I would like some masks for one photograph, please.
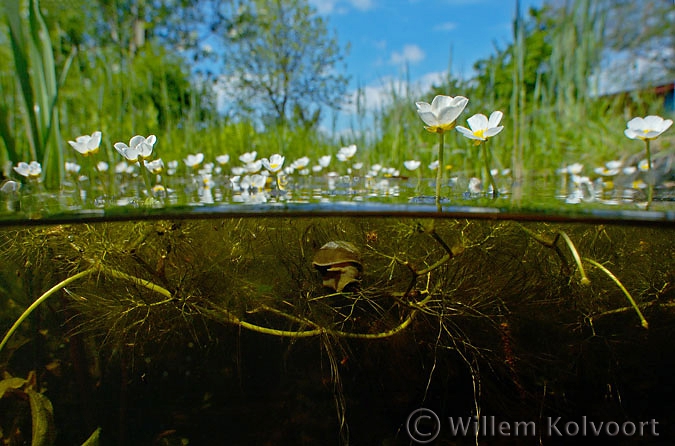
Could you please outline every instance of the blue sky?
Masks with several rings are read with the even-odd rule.
[[[414,92],[423,92],[446,76],[450,63],[453,76],[467,78],[472,76],[474,63],[495,53],[497,48],[504,49],[512,40],[512,27],[516,4],[516,0],[307,0],[326,19],[329,30],[336,31],[340,46],[351,45],[345,61],[347,73],[351,80],[348,93],[352,96],[352,106],[346,106],[339,116],[337,126],[339,131],[349,128],[354,119],[353,97],[358,86],[365,95],[366,109],[377,110],[389,96],[392,86],[401,93],[408,69],[408,77]],[[545,0],[521,0],[521,11],[525,15],[531,6],[541,7]],[[228,99],[227,87],[223,87],[219,94],[219,103]],[[333,117],[325,113],[323,126],[327,128]],[[453,96],[463,92],[446,92]],[[426,101],[432,98],[419,98]]]
[[[420,78],[429,73],[447,70],[451,51],[453,69],[460,74],[470,74],[474,61],[494,53],[495,44],[503,49],[512,39],[512,23],[515,12],[515,0],[308,0],[327,19],[329,26],[336,30],[341,43],[351,42],[351,50],[347,60],[349,75],[362,84],[369,84],[383,77],[400,75],[407,61],[412,79]],[[542,0],[521,0],[521,10],[525,13],[530,6],[542,7]]]
[[[512,41],[512,24],[515,13],[515,0],[308,0],[327,21],[328,27],[335,30],[342,46],[349,42],[351,49],[346,59],[347,73],[351,79],[350,92],[361,86],[366,92],[368,107],[376,107],[381,101],[387,86],[403,80],[407,65],[410,81],[421,89],[426,88],[448,70],[450,61],[453,74],[465,78],[471,76],[474,62],[495,53],[495,47],[504,48]],[[530,6],[541,7],[544,0],[521,0],[521,11],[525,14]],[[447,92],[453,96],[462,92]]]

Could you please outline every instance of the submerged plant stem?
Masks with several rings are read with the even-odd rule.
[[[581,285],[589,285],[590,281],[587,276],[584,269],[578,252],[574,244],[567,234],[563,231],[559,231],[560,235],[562,236],[569,248],[572,254],[581,275]]]
[[[8,341],[24,320],[41,304],[55,292],[67,286],[71,283],[82,278],[99,271],[99,267],[93,267],[67,278],[55,285],[35,300],[21,315],[8,331],[7,333],[0,343],[0,352],[2,350]]]
[[[584,260],[590,263],[598,268],[610,277],[622,291],[625,294],[631,305],[637,314],[641,322],[641,326],[646,329],[648,329],[648,323],[632,296],[616,276],[603,265],[596,261],[588,258],[584,258]]]
[[[147,280],[143,279],[106,267],[102,267],[102,272],[112,277],[124,280],[127,280],[137,285],[139,285],[164,296],[168,299],[173,299],[174,297],[171,292],[164,288],[154,283]],[[166,303],[164,301],[160,303]]]

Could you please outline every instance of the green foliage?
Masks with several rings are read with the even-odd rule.
[[[39,7],[38,0],[28,0],[28,22],[22,19],[21,2],[9,2],[4,9],[7,19],[16,79],[20,90],[19,101],[27,129],[24,136],[28,139],[29,147],[28,153],[16,147],[17,137],[12,134],[11,118],[7,107],[0,108],[0,128],[5,146],[7,159],[17,163],[20,158],[39,161],[44,167],[46,185],[53,186],[61,184],[63,176],[63,163],[59,127],[59,117],[57,105],[59,87],[68,72],[71,58],[66,61],[58,78],[50,36]]]
[[[531,8],[526,17],[517,15],[513,25],[514,35],[513,43],[475,64],[476,76],[468,82],[456,81],[452,84],[433,87],[424,100],[429,100],[436,94],[468,96],[470,102],[459,123],[477,112],[488,115],[495,110],[504,110],[504,130],[491,144],[497,167],[512,167],[515,171],[522,166],[529,170],[552,169],[567,163],[580,162],[598,166],[609,160],[628,157],[635,149],[622,133],[626,122],[631,116],[663,113],[662,105],[649,93],[636,91],[626,95],[600,97],[591,95],[591,78],[600,69],[605,51],[611,42],[607,40],[607,21],[614,11],[611,4],[586,0],[571,0],[558,4],[548,4],[542,9]],[[458,151],[450,163],[474,170],[471,142],[460,139]],[[387,114],[395,115],[395,106]],[[426,146],[435,143],[426,138]]]
[[[317,130],[327,108],[337,108],[344,96],[346,79],[340,72],[345,49],[339,47],[326,22],[303,0],[247,0],[214,4],[205,0],[115,1],[52,0],[9,2],[3,11],[8,20],[0,38],[0,56],[15,63],[0,66],[0,133],[3,137],[1,161],[40,161],[52,187],[59,186],[64,161],[81,161],[65,142],[98,129],[104,133],[100,159],[113,163],[121,160],[111,146],[136,134],[158,135],[157,155],[167,160],[184,158],[187,153],[203,152],[209,160],[224,152],[234,157],[255,149],[264,157],[279,152],[290,160],[306,155],[333,154],[338,146],[356,143],[359,147],[358,161],[401,167],[403,160],[418,159],[425,165],[436,158],[435,139],[427,136],[415,112],[414,101],[429,101],[437,94],[464,95],[471,100],[459,124],[472,114],[503,110],[505,130],[491,143],[495,167],[554,168],[570,162],[596,163],[633,154],[635,147],[621,133],[630,114],[662,113],[654,98],[634,92],[622,96],[597,98],[589,95],[589,80],[607,47],[626,48],[627,40],[619,40],[611,18],[626,18],[632,7],[626,2],[611,3],[574,0],[531,10],[515,18],[513,43],[476,63],[474,79],[448,78],[427,92],[417,92],[407,80],[390,88],[386,104],[372,114],[363,104],[363,89],[356,96],[356,110],[351,132],[329,135]],[[225,41],[225,77],[192,71],[191,63],[209,55],[199,49],[202,37],[195,33],[197,22]],[[472,143],[453,134],[446,137],[449,165],[469,172],[479,168]],[[653,0],[643,13],[650,18],[644,35],[630,27],[634,42],[658,42],[660,15],[668,15],[663,3]],[[230,90],[224,101],[228,114],[219,114],[214,82],[224,80]],[[22,6],[30,20],[21,20]]]

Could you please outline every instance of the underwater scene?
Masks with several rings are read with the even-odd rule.
[[[263,214],[237,215],[207,213],[54,223],[6,222],[0,230],[0,321],[8,331],[0,346],[0,411],[4,444],[100,444],[149,445],[224,444],[450,444],[567,444],[666,445],[675,435],[672,339],[675,335],[674,232],[671,222],[531,220],[496,216],[410,213],[368,214],[360,215]]]

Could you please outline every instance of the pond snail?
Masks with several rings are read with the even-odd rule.
[[[360,253],[354,244],[346,241],[330,241],[322,246],[317,252],[313,259],[312,265],[321,273],[324,286],[338,292],[342,292],[347,287],[352,288],[357,286],[360,281],[363,268],[361,262]]]

